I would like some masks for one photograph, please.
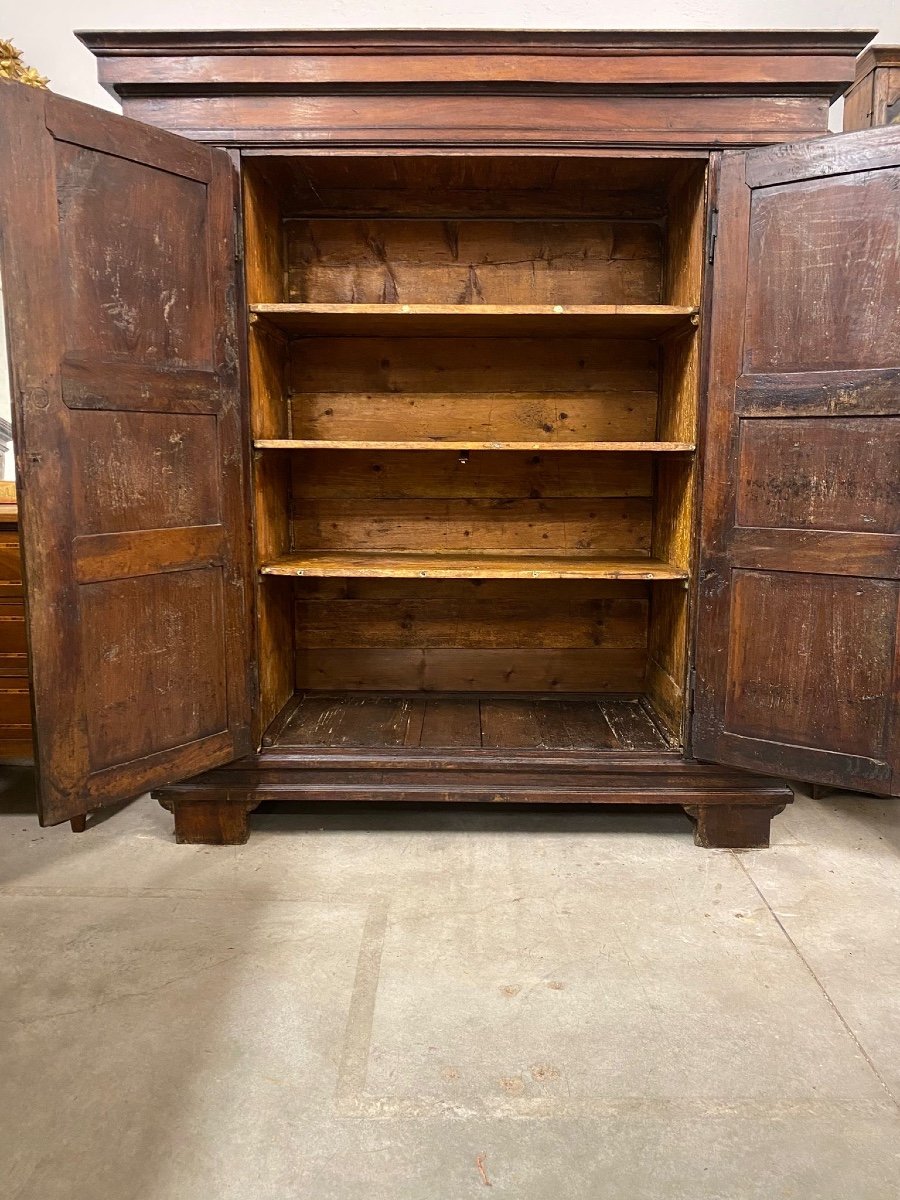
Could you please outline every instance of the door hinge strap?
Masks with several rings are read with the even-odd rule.
[[[240,215],[235,209],[234,216],[234,256],[235,260],[242,261],[244,256],[244,240],[242,220]]]
[[[719,215],[717,209],[713,209],[710,214],[707,230],[707,262],[711,264],[714,261],[718,231],[718,219]]]

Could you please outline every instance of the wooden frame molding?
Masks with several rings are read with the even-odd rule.
[[[123,104],[125,115],[205,141],[235,145],[327,145],[330,150],[373,146],[458,148],[649,147],[683,150],[771,143],[813,136],[826,130],[828,107],[854,80],[856,57],[874,35],[869,32],[666,32],[354,31],[143,32],[82,32],[77,36],[97,56],[100,83]]]

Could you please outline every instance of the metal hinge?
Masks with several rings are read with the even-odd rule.
[[[696,670],[692,667],[689,672],[688,678],[687,697],[687,707],[690,712],[693,708],[695,694],[696,674]]]
[[[713,209],[710,214],[707,230],[707,262],[711,264],[714,260],[718,230],[718,209]]]
[[[233,227],[234,235],[234,258],[238,261],[242,261],[244,256],[244,238],[242,221],[240,214],[235,209],[234,214],[234,223]]]

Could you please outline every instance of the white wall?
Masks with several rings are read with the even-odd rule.
[[[54,91],[93,103],[115,108],[113,100],[96,84],[95,59],[73,36],[74,29],[335,28],[395,27],[424,28],[600,29],[635,28],[674,29],[734,29],[847,28],[879,30],[879,40],[900,43],[900,4],[895,0],[744,0],[658,0],[653,4],[624,3],[620,0],[519,0],[518,4],[494,0],[339,0],[194,0],[154,0],[153,5],[124,4],[119,0],[0,0],[0,33],[15,40],[28,62],[49,77]]]
[[[96,59],[74,38],[75,29],[334,28],[396,27],[419,28],[605,29],[632,28],[675,29],[799,29],[806,28],[879,30],[878,41],[900,43],[900,4],[895,0],[731,0],[714,5],[707,0],[660,0],[653,5],[623,4],[621,0],[521,0],[515,5],[498,0],[356,0],[256,0],[252,4],[238,0],[155,0],[151,6],[123,5],[121,0],[1,0],[0,5],[0,33],[18,44],[27,62],[49,78],[51,88],[58,93],[112,109],[119,107],[96,83]],[[9,414],[9,400],[2,341],[0,336],[0,414]]]

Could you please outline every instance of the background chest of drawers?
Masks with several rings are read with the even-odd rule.
[[[18,516],[15,504],[0,503],[0,760],[31,758],[33,753],[24,603],[19,543]]]

